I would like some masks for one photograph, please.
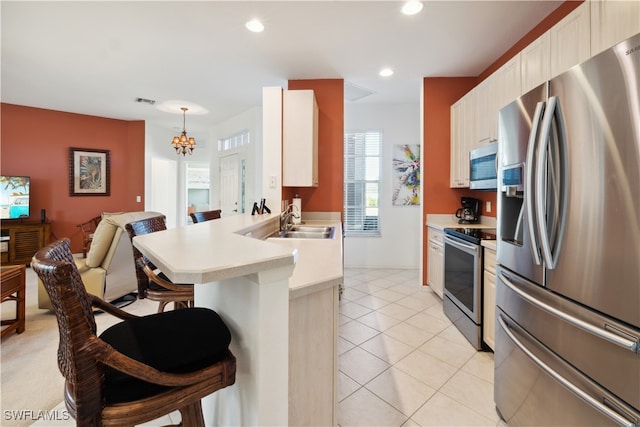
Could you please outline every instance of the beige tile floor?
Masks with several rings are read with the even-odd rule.
[[[496,413],[493,399],[493,353],[476,351],[457,330],[443,313],[441,300],[427,287],[420,286],[419,270],[375,269],[345,269],[345,290],[340,305],[339,334],[338,421],[341,426],[490,426],[504,425]]]
[[[493,354],[489,352],[477,352],[456,329],[442,312],[442,302],[429,288],[420,286],[419,270],[377,269],[345,269],[345,291],[340,304],[339,326],[338,421],[341,426],[506,426],[497,417],[493,401]],[[174,423],[180,418],[178,412],[143,425],[150,427]],[[33,423],[39,427],[64,427],[74,425],[73,419],[53,422],[49,420]],[[64,404],[60,403],[53,411],[64,411]]]

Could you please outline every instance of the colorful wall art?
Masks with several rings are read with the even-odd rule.
[[[402,144],[393,146],[393,161],[394,187],[392,197],[392,204],[395,206],[420,205],[420,184],[421,180],[420,159],[420,144]]]

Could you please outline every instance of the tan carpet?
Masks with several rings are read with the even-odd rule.
[[[38,309],[36,274],[27,267],[26,290],[27,297],[26,306],[26,331],[21,334],[11,334],[3,339],[0,348],[0,418],[0,426],[28,426],[37,422],[38,425],[74,425],[73,419],[61,424],[52,421],[66,416],[62,410],[51,411],[63,401],[63,379],[57,367],[58,332],[56,319],[52,312]],[[157,303],[146,300],[138,300],[123,309],[136,314],[149,314],[157,311]],[[96,320],[99,333],[117,321],[114,317],[104,314],[96,314]],[[13,317],[15,304],[8,302],[0,305],[0,314],[4,320]],[[46,422],[44,417],[48,417],[52,422]]]

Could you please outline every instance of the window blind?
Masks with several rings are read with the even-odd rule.
[[[378,131],[364,131],[362,132],[346,132],[344,140],[344,226],[346,235],[380,235],[379,218],[380,157],[382,133]]]

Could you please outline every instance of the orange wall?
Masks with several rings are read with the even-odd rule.
[[[6,175],[27,175],[31,177],[30,221],[40,221],[40,209],[46,209],[46,217],[51,223],[52,239],[71,237],[73,252],[81,252],[82,236],[76,225],[98,215],[103,211],[135,211],[144,209],[144,172],[145,126],[143,121],[125,121],[14,105],[2,103],[1,108],[1,174]],[[110,196],[69,196],[69,147],[101,149],[110,150]],[[136,196],[142,196],[142,203],[136,203]]]
[[[450,188],[450,106],[475,86],[476,77],[462,77],[460,78],[425,78],[423,82],[424,98],[423,120],[424,128],[424,183],[423,212],[428,213],[453,213],[460,205],[460,196],[457,191]]]
[[[318,149],[319,186],[315,188],[284,187],[282,191],[283,199],[291,200],[297,193],[302,200],[302,211],[321,212],[343,212],[343,149],[344,127],[344,102],[343,89],[344,85],[342,79],[323,79],[319,80],[289,80],[288,85],[288,90],[303,90],[310,89],[314,90],[319,112]]]

